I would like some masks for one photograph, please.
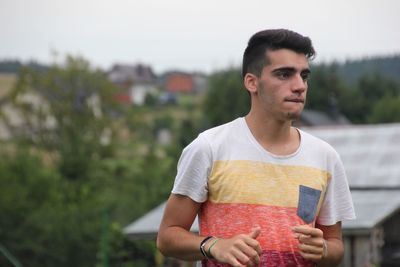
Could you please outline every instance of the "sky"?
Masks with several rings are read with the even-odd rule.
[[[61,60],[67,55],[81,56],[89,60],[92,65],[108,70],[114,63],[135,64],[140,63],[150,65],[157,74],[169,70],[196,71],[209,73],[227,68],[240,66],[243,52],[251,35],[258,31],[269,28],[287,28],[298,32],[311,38],[317,53],[316,62],[327,62],[368,57],[400,54],[400,0],[323,0],[284,1],[252,0],[238,1],[230,0],[38,0],[0,0],[0,60],[13,59],[24,61],[35,60],[46,64]]]

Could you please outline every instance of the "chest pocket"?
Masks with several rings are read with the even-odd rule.
[[[321,191],[313,188],[302,185],[300,185],[299,188],[299,199],[298,203],[297,214],[304,222],[308,224],[312,222],[315,219],[317,208],[321,194]]]

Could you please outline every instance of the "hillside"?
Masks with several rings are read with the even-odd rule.
[[[344,81],[350,85],[355,84],[360,76],[367,74],[375,73],[379,73],[386,78],[388,78],[400,82],[400,54],[398,55],[382,57],[376,57],[366,58],[358,60],[350,60],[343,63],[337,65],[337,70],[339,75]]]
[[[0,100],[9,93],[9,92],[16,81],[16,75],[14,74],[4,73],[0,73]]]

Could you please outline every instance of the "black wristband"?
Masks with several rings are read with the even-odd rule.
[[[206,242],[212,238],[214,237],[212,236],[208,236],[206,237],[201,241],[200,246],[200,252],[202,253],[204,257],[209,258],[209,257],[204,249],[204,247],[206,243]]]

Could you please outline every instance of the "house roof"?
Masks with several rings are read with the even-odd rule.
[[[150,84],[155,83],[156,77],[151,67],[146,65],[141,64],[131,65],[119,64],[115,64],[112,68],[108,73],[108,77],[112,82],[116,83],[133,82],[136,84]]]
[[[165,87],[166,91],[173,92],[192,92],[194,89],[194,81],[192,75],[184,73],[171,73],[167,75],[166,80]]]
[[[366,232],[370,229],[382,223],[394,214],[400,211],[400,190],[352,190],[352,196],[355,208],[357,219],[343,222],[343,228],[345,233],[360,232]]]
[[[167,202],[164,202],[140,218],[136,221],[130,224],[123,229],[124,233],[131,237],[139,239],[152,239],[156,237],[158,230],[164,211]],[[196,220],[193,224],[191,231],[198,232],[198,224]]]
[[[355,208],[357,219],[353,221],[349,221],[343,222],[343,226],[344,232],[364,232],[383,222],[394,213],[400,211],[400,168],[397,166],[400,161],[400,123],[398,124],[364,125],[357,125],[345,126],[304,128],[303,130],[323,139],[332,145],[338,152],[342,159],[347,174]],[[124,230],[127,235],[134,237],[147,237],[154,238],[157,232],[162,216],[165,205],[165,202],[138,220],[127,226]],[[196,221],[192,228],[195,232],[199,229]]]
[[[336,127],[324,127],[304,128],[304,130],[326,141],[334,147],[341,157],[344,164],[349,182],[350,188],[396,188],[400,189],[400,170],[399,166],[400,158],[400,123],[392,124],[366,125],[356,125]]]
[[[316,126],[337,125],[347,125],[352,123],[343,115],[341,114],[336,114],[333,116],[326,113],[314,110],[305,109],[301,114],[300,121],[294,123],[306,126]]]

